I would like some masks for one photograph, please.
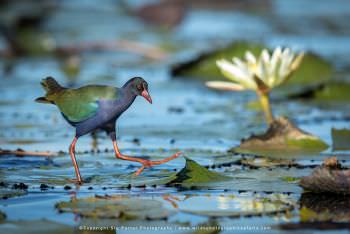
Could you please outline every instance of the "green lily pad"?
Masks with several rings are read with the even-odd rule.
[[[72,200],[68,202],[61,202],[56,204],[56,208],[61,212],[70,212],[78,214],[83,217],[106,218],[114,218],[126,220],[131,220],[135,219],[142,220],[151,220],[164,219],[173,214],[173,212],[167,209],[163,208],[162,204],[160,201],[148,199],[128,198],[120,196],[107,196],[103,197],[90,197]]]
[[[35,30],[27,29],[20,31],[17,38],[18,38],[18,42],[21,47],[25,52],[27,54],[32,56],[36,56],[47,55],[53,52],[55,48],[55,43],[53,38],[50,34],[39,32]]]
[[[334,71],[333,66],[328,62],[317,55],[312,53],[306,53],[304,57],[302,62],[299,67],[288,81],[281,87],[285,86],[294,85],[313,85],[321,83],[331,79],[331,77]]]
[[[211,171],[200,165],[194,161],[186,157],[185,156],[186,162],[186,164],[184,168],[175,175],[175,179],[174,179],[167,184],[179,184],[184,185],[203,183],[217,182],[219,181],[231,179],[232,178],[221,174],[217,172]]]
[[[248,153],[257,155],[270,156],[277,154],[281,155],[281,150],[283,150],[284,154],[299,154],[303,152],[321,152],[328,148],[327,144],[319,138],[304,131],[300,129],[292,123],[285,117],[279,117],[272,123],[265,133],[258,135],[253,135],[246,139],[243,139],[239,147],[236,147],[230,150],[231,151],[242,153]]]
[[[315,92],[315,99],[319,101],[329,101],[348,102],[350,99],[350,83],[344,82],[331,82],[333,83],[328,83],[321,89]]]
[[[73,227],[63,224],[47,220],[33,220],[29,221],[15,221],[5,222],[0,224],[0,233],[13,233],[34,234],[45,234],[49,233],[56,234],[60,234],[64,233],[67,234],[71,234],[76,233]]]
[[[242,58],[247,50],[251,51],[257,57],[264,48],[264,45],[245,42],[235,42],[224,48],[221,48],[211,52],[202,54],[199,57],[185,63],[174,66],[172,70],[172,75],[182,77],[189,77],[199,79],[206,81],[211,80],[228,80],[224,77],[223,77],[220,71],[216,65],[216,60],[221,59],[226,59],[230,60],[234,57],[238,57]]]
[[[332,128],[331,132],[333,147],[332,145],[333,150],[350,150],[350,130],[348,129],[336,129]]]
[[[172,70],[172,75],[178,77],[182,77],[199,79],[204,81],[215,80],[227,80],[216,66],[216,60],[221,59],[225,59],[230,60],[234,57],[243,58],[246,51],[248,50],[252,52],[255,56],[259,56],[261,52],[266,46],[260,44],[244,42],[234,42],[226,47],[218,49],[209,53],[205,53],[190,61],[174,66]],[[302,62],[298,69],[292,76],[282,87],[293,85],[317,85],[330,79],[333,72],[333,68],[332,65],[317,55],[310,53],[306,53]]]
[[[294,92],[288,97],[291,99],[296,99],[311,100],[317,103],[324,104],[325,102],[330,103],[336,103],[347,104],[350,99],[350,83],[342,81],[335,81],[331,82],[327,82],[323,84],[316,86],[310,87],[306,89]]]

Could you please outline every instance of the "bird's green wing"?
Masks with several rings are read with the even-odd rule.
[[[58,107],[63,114],[69,121],[74,122],[80,122],[85,120],[93,116],[97,113],[98,109],[98,100],[116,100],[118,97],[118,89],[114,87],[106,86],[89,85],[76,89],[66,89],[59,95],[55,98],[54,102]]]

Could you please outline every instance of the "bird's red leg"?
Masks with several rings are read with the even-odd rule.
[[[182,154],[182,152],[179,152],[169,157],[162,160],[157,161],[153,161],[139,158],[132,157],[121,154],[117,145],[116,140],[112,140],[113,142],[114,149],[116,154],[116,157],[121,159],[136,162],[138,162],[142,164],[142,167],[138,169],[135,173],[135,175],[139,175],[143,170],[143,169],[147,167],[151,167],[154,165],[159,165],[167,162],[176,158]]]
[[[78,165],[76,160],[75,153],[75,146],[78,139],[79,138],[75,137],[72,142],[69,148],[69,151],[72,161],[75,171],[76,177],[76,182],[78,183],[82,183],[81,175],[80,174]]]

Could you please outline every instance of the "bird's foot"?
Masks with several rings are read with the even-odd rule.
[[[151,166],[163,164],[174,159],[178,157],[183,153],[181,152],[177,152],[177,153],[169,157],[162,160],[157,161],[145,160],[140,161],[140,163],[143,165],[133,174],[136,176],[137,176],[146,168],[153,167]]]

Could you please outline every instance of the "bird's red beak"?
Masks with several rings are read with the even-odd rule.
[[[151,105],[152,103],[152,99],[147,90],[145,89],[144,89],[141,94],[141,96],[143,96]]]

